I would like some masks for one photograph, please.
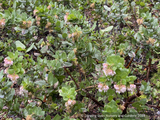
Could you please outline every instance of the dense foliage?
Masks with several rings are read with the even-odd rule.
[[[14,119],[19,120],[23,119],[30,120],[57,120],[104,119],[145,119],[157,119],[160,114],[159,98],[160,92],[160,65],[159,61],[160,47],[160,2],[149,0],[63,0],[0,0],[0,59],[1,63],[0,74],[0,115],[1,119]]]

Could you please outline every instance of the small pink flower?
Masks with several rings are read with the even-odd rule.
[[[136,85],[132,84],[129,85],[131,86],[127,87],[127,89],[128,91],[132,92],[136,89]]]
[[[74,100],[72,100],[72,105],[76,104],[76,101]]]
[[[68,101],[68,105],[71,105],[72,104],[72,100],[70,98]]]
[[[110,88],[106,85],[101,84],[103,83],[99,83],[98,86],[98,91],[100,92],[105,91],[103,92],[108,92],[106,91]]]
[[[123,93],[126,91],[126,86],[124,85],[122,85],[120,90],[122,94]]]
[[[7,66],[5,67],[12,65],[13,65],[13,61],[7,58],[5,58],[4,61],[4,66]]]
[[[120,93],[120,89],[118,85],[114,85],[114,89],[115,88],[117,93]]]
[[[119,88],[119,86],[118,85],[114,85],[114,87],[117,91]]]
[[[16,80],[20,77],[16,74],[8,74],[7,77],[12,80],[13,83],[16,83]]]
[[[103,86],[102,82],[101,84],[100,82],[98,85],[98,88],[102,88]]]
[[[130,84],[130,88],[133,89],[137,88],[136,87],[136,85],[132,84]]]
[[[111,75],[111,76],[115,75],[115,72],[114,71],[110,69],[105,69],[107,70],[103,70],[106,76]]]
[[[29,104],[33,102],[33,100],[28,100],[28,102]]]
[[[21,86],[20,89],[19,94],[23,96],[25,95],[23,94],[28,94],[28,91],[23,88],[25,87]]]
[[[68,21],[68,17],[69,13],[67,11],[66,14],[64,17],[65,23],[70,24],[66,21]]]
[[[65,106],[68,107],[68,102],[67,103],[66,101]]]
[[[0,22],[0,27],[4,27],[5,23],[5,19],[1,19]]]
[[[103,63],[103,68],[107,68],[108,66],[108,64],[107,63]]]
[[[50,5],[46,8],[50,10],[51,9],[51,5]]]
[[[8,69],[7,67],[4,71],[4,74],[8,74]]]
[[[106,92],[107,92],[109,88],[106,84],[103,88],[103,91]]]
[[[114,70],[113,72],[113,70],[109,68],[107,63],[103,63],[103,71],[106,76],[111,75],[112,76],[116,74]]]
[[[103,84],[101,83],[99,83],[98,86],[98,91],[100,92],[104,91],[101,89],[103,88]]]
[[[65,15],[64,18],[66,24],[67,22],[68,15]]]
[[[102,89],[98,89],[99,92],[102,92]]]
[[[70,105],[70,107],[74,105],[76,102],[77,101],[69,99],[65,104],[66,107],[69,107]]]
[[[35,9],[33,12],[34,15],[37,15],[35,14],[39,11]]]
[[[119,90],[115,91],[120,94],[122,92]]]
[[[124,85],[114,85],[114,89],[115,88],[117,93],[124,93],[126,90],[126,86]]]

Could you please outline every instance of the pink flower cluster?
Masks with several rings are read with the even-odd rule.
[[[0,28],[3,28],[5,25],[5,19],[0,19]]]
[[[5,58],[4,61],[4,66],[7,67],[11,65],[13,65],[13,61],[11,59],[7,58]]]
[[[66,107],[70,107],[74,105],[75,103],[76,105],[76,101],[74,100],[69,99],[65,104]]]
[[[124,93],[126,90],[126,86],[124,85],[114,85],[114,89],[115,88],[117,93]]]
[[[66,14],[64,17],[65,23],[67,23],[68,19],[68,17],[69,13],[67,11]]]
[[[7,77],[12,80],[12,81],[14,84],[18,81],[15,81],[20,77],[16,74],[8,74]]]
[[[4,61],[4,66],[7,67],[9,67],[5,69],[4,72],[6,75],[7,73],[7,77],[12,80],[12,81],[14,84],[18,81],[15,81],[20,77],[18,75],[14,73],[15,74],[10,74],[9,75],[8,70],[11,65],[13,65],[13,61],[9,58],[5,58]]]
[[[21,86],[20,89],[19,94],[23,96],[25,95],[23,94],[28,94],[28,91],[23,88],[25,87]]]
[[[100,83],[99,82],[98,87],[99,92],[103,92],[101,91],[107,92],[109,88],[107,85],[102,85],[104,84]]]
[[[8,69],[7,67],[4,71],[4,74],[8,74]]]
[[[130,84],[130,86],[126,88],[126,86],[124,85],[114,85],[114,89],[115,88],[117,93],[122,93],[126,92],[126,90],[130,91],[132,94],[136,87],[136,85],[132,84]]]
[[[131,92],[132,94],[135,89],[136,89],[136,85],[132,84],[131,83],[129,87],[127,87],[127,90]]]
[[[68,15],[65,15],[64,18],[66,24],[67,22]]]
[[[103,71],[106,76],[111,75],[112,76],[116,74],[114,70],[113,72],[112,68],[111,70],[107,63],[103,63]]]

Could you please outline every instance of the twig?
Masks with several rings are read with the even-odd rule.
[[[44,101],[39,98],[36,97],[35,99],[39,100],[43,103],[41,104],[46,103]]]
[[[97,104],[102,107],[104,107],[104,105],[99,102],[93,97],[92,97],[90,93],[87,93],[86,96],[87,97],[91,99]]]
[[[82,80],[81,75],[80,65],[78,63],[79,75],[80,75],[79,78],[79,82],[83,81]]]
[[[153,107],[157,109],[160,109],[160,106],[153,105],[145,104],[146,105],[150,107]]]
[[[64,69],[67,73],[69,76],[70,74],[70,76],[74,82],[78,90],[79,88],[79,86],[76,81],[67,69],[64,67]]]
[[[157,108],[159,108],[160,100],[158,100]]]
[[[123,110],[122,115],[126,114],[127,112],[128,105],[131,104],[131,101],[140,96],[141,96],[141,93],[139,91],[139,86],[136,85],[137,90],[137,94],[135,95],[133,95],[129,97],[128,98],[125,103],[124,105],[125,109]]]
[[[83,89],[86,89],[84,90],[93,88],[97,87],[97,85],[95,86],[89,86]],[[82,89],[78,89],[78,90],[75,91],[77,92],[81,90]]]
[[[130,66],[132,62],[134,57],[133,56],[129,63],[126,67],[126,68],[130,68],[128,67]],[[138,47],[135,52],[135,54],[138,52],[139,48],[140,47]]]
[[[150,57],[149,59],[148,68],[147,72],[147,76],[146,81],[147,83],[149,80],[149,75],[151,67],[151,63],[152,59]]]

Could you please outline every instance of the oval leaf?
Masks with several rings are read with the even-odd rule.
[[[110,26],[108,27],[103,30],[100,31],[104,32],[110,32],[113,28],[113,26]]]
[[[34,43],[32,43],[32,45],[28,48],[26,52],[30,52],[28,51],[32,50],[33,46],[34,48]]]
[[[15,44],[16,44],[16,48],[18,48],[25,49],[26,47],[24,44],[19,41],[16,41]]]

